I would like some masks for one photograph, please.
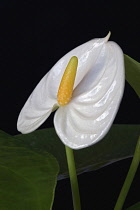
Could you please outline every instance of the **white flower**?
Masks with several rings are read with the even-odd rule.
[[[68,53],[57,62],[48,73],[44,76],[30,96],[21,111],[18,120],[17,127],[20,132],[25,133],[30,133],[39,127],[49,116],[56,107],[59,107],[55,114],[54,121],[54,126],[58,135],[64,144],[71,148],[76,149],[84,148],[96,143],[104,137],[110,128],[118,110],[124,89],[124,64],[123,53],[119,46],[115,42],[109,41],[110,33],[104,38],[94,39],[86,43],[79,46]],[[62,76],[69,61],[72,56],[76,56],[78,59],[78,66],[74,85],[72,98],[68,104],[61,106],[58,104],[57,95]]]

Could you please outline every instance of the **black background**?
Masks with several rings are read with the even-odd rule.
[[[73,2],[65,2],[63,3],[51,1],[15,1],[1,0],[0,3],[0,128],[9,134],[14,135],[18,133],[16,129],[16,123],[18,115],[23,105],[30,94],[39,81],[54,64],[66,53],[77,46],[93,38],[98,38],[106,36],[109,30],[112,34],[110,40],[117,42],[125,53],[140,62],[140,55],[139,51],[140,45],[140,24],[139,5],[126,1],[120,2],[107,1]],[[88,210],[92,209],[99,210],[112,210],[131,162],[131,158],[121,161],[96,171],[88,173],[78,176],[79,181],[82,206],[82,210]],[[133,89],[126,83],[124,95],[120,108],[114,123],[125,124],[139,124],[139,100]],[[69,179],[58,181],[53,209],[67,210],[72,209],[72,204]],[[132,185],[125,204],[125,208],[140,200],[139,192],[140,186],[139,180],[140,170],[139,170]],[[41,127],[53,127],[53,114]]]

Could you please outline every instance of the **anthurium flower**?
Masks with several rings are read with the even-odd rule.
[[[84,148],[96,143],[104,137],[110,128],[118,110],[123,93],[124,87],[124,64],[123,53],[119,46],[115,42],[109,41],[110,33],[104,38],[94,39],[77,47],[68,53],[58,61],[46,75],[42,79],[36,87],[28,99],[21,111],[18,120],[17,127],[19,131],[25,134],[33,131],[39,127],[49,116],[51,112],[58,108],[54,117],[54,125],[56,132],[64,144],[71,148],[76,149]]]

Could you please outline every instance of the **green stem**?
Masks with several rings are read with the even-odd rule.
[[[129,169],[128,173],[122,188],[119,196],[115,206],[114,210],[121,210],[125,201],[127,195],[130,188],[132,182],[134,178],[136,172],[139,165],[140,159],[140,137],[139,137],[136,147],[132,162]]]
[[[74,157],[73,150],[70,148],[66,146],[65,145],[67,160],[68,165],[70,180],[71,184],[72,194],[73,200],[74,210],[81,210],[80,198],[78,184],[77,176],[76,171]]]

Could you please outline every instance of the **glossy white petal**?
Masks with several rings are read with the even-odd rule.
[[[69,52],[64,56],[54,65],[50,71],[50,81],[48,84],[49,91],[51,95],[55,98],[56,98],[61,80],[64,73],[66,67],[70,59],[74,56],[78,57],[78,67],[75,82],[74,88],[77,86],[87,73],[90,69],[92,64],[95,62],[99,55],[104,45],[108,40],[110,36],[110,32],[105,38],[94,39],[79,46]]]
[[[116,43],[112,42],[104,42],[101,48],[97,53],[96,59],[89,60],[86,66],[90,68],[88,70],[75,89],[73,95],[71,102],[67,106],[61,107],[58,109],[55,115],[54,122],[55,128],[58,135],[64,144],[74,149],[84,148],[93,144],[99,141],[105,136],[112,124],[118,110],[123,93],[124,89],[124,69],[123,54],[120,48]],[[96,48],[93,48],[93,56],[96,55]],[[80,60],[78,65],[82,66],[82,60]]]
[[[106,43],[110,35],[110,33],[104,38],[98,39],[94,39],[84,44],[79,46],[68,53],[57,62],[52,68],[43,78],[39,83],[29,98],[21,111],[18,119],[17,128],[20,132],[24,133],[28,133],[33,131],[36,129],[48,118],[52,111],[53,107],[57,102],[57,94],[60,83],[61,80],[66,67],[69,61],[72,56],[77,56],[79,60],[79,64],[74,87],[76,87],[81,81],[90,69],[97,59],[101,53],[103,46],[104,48],[104,43]]]
[[[48,88],[48,84],[50,80],[49,77],[49,73],[45,75],[40,82],[36,87],[28,99],[21,111],[18,118],[17,127],[18,131],[19,131],[22,133],[29,133],[33,131],[39,127],[49,116],[51,113],[53,108],[57,103],[56,99],[52,97],[50,93]]]

